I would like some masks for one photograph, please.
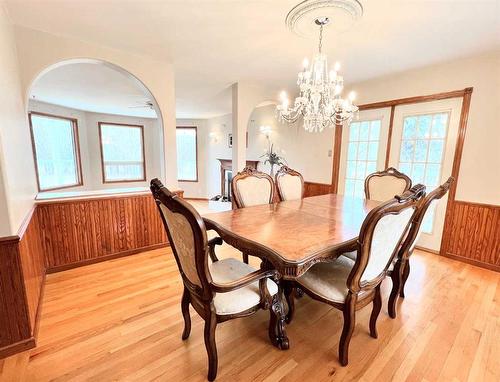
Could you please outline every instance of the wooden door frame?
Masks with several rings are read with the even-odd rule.
[[[461,161],[464,145],[473,87],[468,87],[461,90],[456,90],[428,95],[403,98],[365,104],[359,106],[360,111],[383,108],[391,108],[390,120],[385,162],[385,166],[388,167],[394,120],[394,116],[396,107],[402,105],[414,104],[454,98],[462,98],[462,105],[457,140],[455,148],[451,175],[456,179],[450,187],[446,210],[440,250],[440,255],[445,255],[446,250],[446,246],[451,234],[450,230],[446,228],[452,216],[458,182]],[[334,150],[332,172],[332,176],[331,193],[338,193],[338,188],[339,180],[342,138],[342,125],[336,125],[334,137]]]

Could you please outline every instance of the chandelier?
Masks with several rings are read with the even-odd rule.
[[[335,125],[350,121],[359,109],[353,103],[356,94],[352,91],[346,100],[341,97],[344,86],[343,77],[338,73],[341,66],[337,62],[332,70],[328,72],[327,56],[322,53],[323,27],[330,22],[329,17],[320,17],[313,20],[319,28],[319,48],[310,65],[306,57],[303,63],[303,69],[298,75],[299,96],[295,100],[293,106],[290,105],[286,92],[280,93],[281,104],[276,107],[280,120],[292,123],[303,117],[304,129],[309,132],[321,132],[327,126],[331,128]]]

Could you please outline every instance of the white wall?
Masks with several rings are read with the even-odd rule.
[[[164,127],[163,139],[165,148],[175,144],[175,81],[173,67],[170,63],[157,61],[151,58],[74,39],[57,36],[51,34],[22,27],[16,25],[15,34],[18,51],[22,89],[22,93],[27,99],[30,87],[34,80],[48,68],[63,61],[83,59],[96,59],[116,65],[134,76],[146,86],[154,97],[159,107]],[[178,189],[177,179],[176,150],[165,150],[165,175],[164,184],[171,189]]]
[[[78,126],[80,150],[82,167],[83,186],[69,188],[63,191],[90,190],[111,189],[123,187],[147,187],[151,179],[157,177],[162,179],[163,153],[163,148],[160,140],[161,132],[160,122],[157,119],[143,118],[106,114],[96,113],[68,108],[61,106],[30,100],[28,110],[52,114],[60,116],[73,118],[77,119]],[[107,122],[144,125],[144,141],[146,168],[146,181],[142,182],[102,183],[102,173],[99,138],[98,122]]]
[[[276,118],[276,105],[268,105],[255,108],[250,117],[248,125],[249,137],[249,147],[247,151],[247,159],[259,158],[268,148],[269,144],[267,138],[260,130],[260,126],[266,125],[271,127],[270,141],[274,144],[274,149],[279,155],[284,157],[290,167],[300,172],[306,181],[322,183],[331,183],[332,159],[330,150],[333,150],[333,129],[328,129],[320,133],[309,133],[304,130],[300,121],[292,124],[282,123]],[[269,173],[270,165],[262,165],[259,169]],[[266,158],[260,158],[261,162]]]
[[[470,112],[458,183],[456,198],[459,200],[500,205],[500,152],[499,148],[500,140],[500,52],[488,54],[413,70],[353,85],[360,98],[356,102],[360,104],[412,96],[423,95],[474,87],[471,102]]]
[[[36,185],[33,158],[31,154],[29,126],[25,112],[19,65],[13,29],[6,12],[3,3],[0,3],[0,237],[16,234],[24,219],[32,207],[34,197],[36,193]]]
[[[207,120],[206,129],[208,137],[207,162],[206,168],[207,170],[207,197],[211,198],[212,197],[220,194],[221,175],[220,174],[220,162],[216,159],[232,159],[232,150],[228,145],[228,134],[232,133],[232,114],[221,115]],[[209,133],[213,133],[211,138]]]

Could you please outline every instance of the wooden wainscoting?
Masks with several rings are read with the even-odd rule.
[[[331,193],[331,185],[329,184],[310,182],[305,181],[304,184],[304,197],[323,195],[330,193]]]
[[[447,223],[443,233],[442,254],[449,257],[476,265],[495,270],[500,272],[500,206],[496,205],[483,204],[461,201],[454,201],[446,221]]]
[[[0,239],[0,359],[35,346],[35,340],[37,325],[37,318],[40,312],[39,305],[43,291],[44,281],[46,270],[37,215],[37,211],[34,207],[27,217],[17,235]]]
[[[139,252],[144,250],[156,248],[167,245],[167,238],[154,201],[150,193],[131,196],[115,196],[90,199],[63,200],[38,204],[38,216],[41,228],[43,248],[49,273]]]

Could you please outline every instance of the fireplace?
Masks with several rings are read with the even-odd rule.
[[[221,186],[220,193],[223,197],[227,197],[230,202],[232,197],[231,188],[231,181],[233,176],[232,171],[232,160],[228,159],[217,159],[220,163],[221,179]],[[246,160],[246,166],[256,169],[259,161],[255,160]]]

